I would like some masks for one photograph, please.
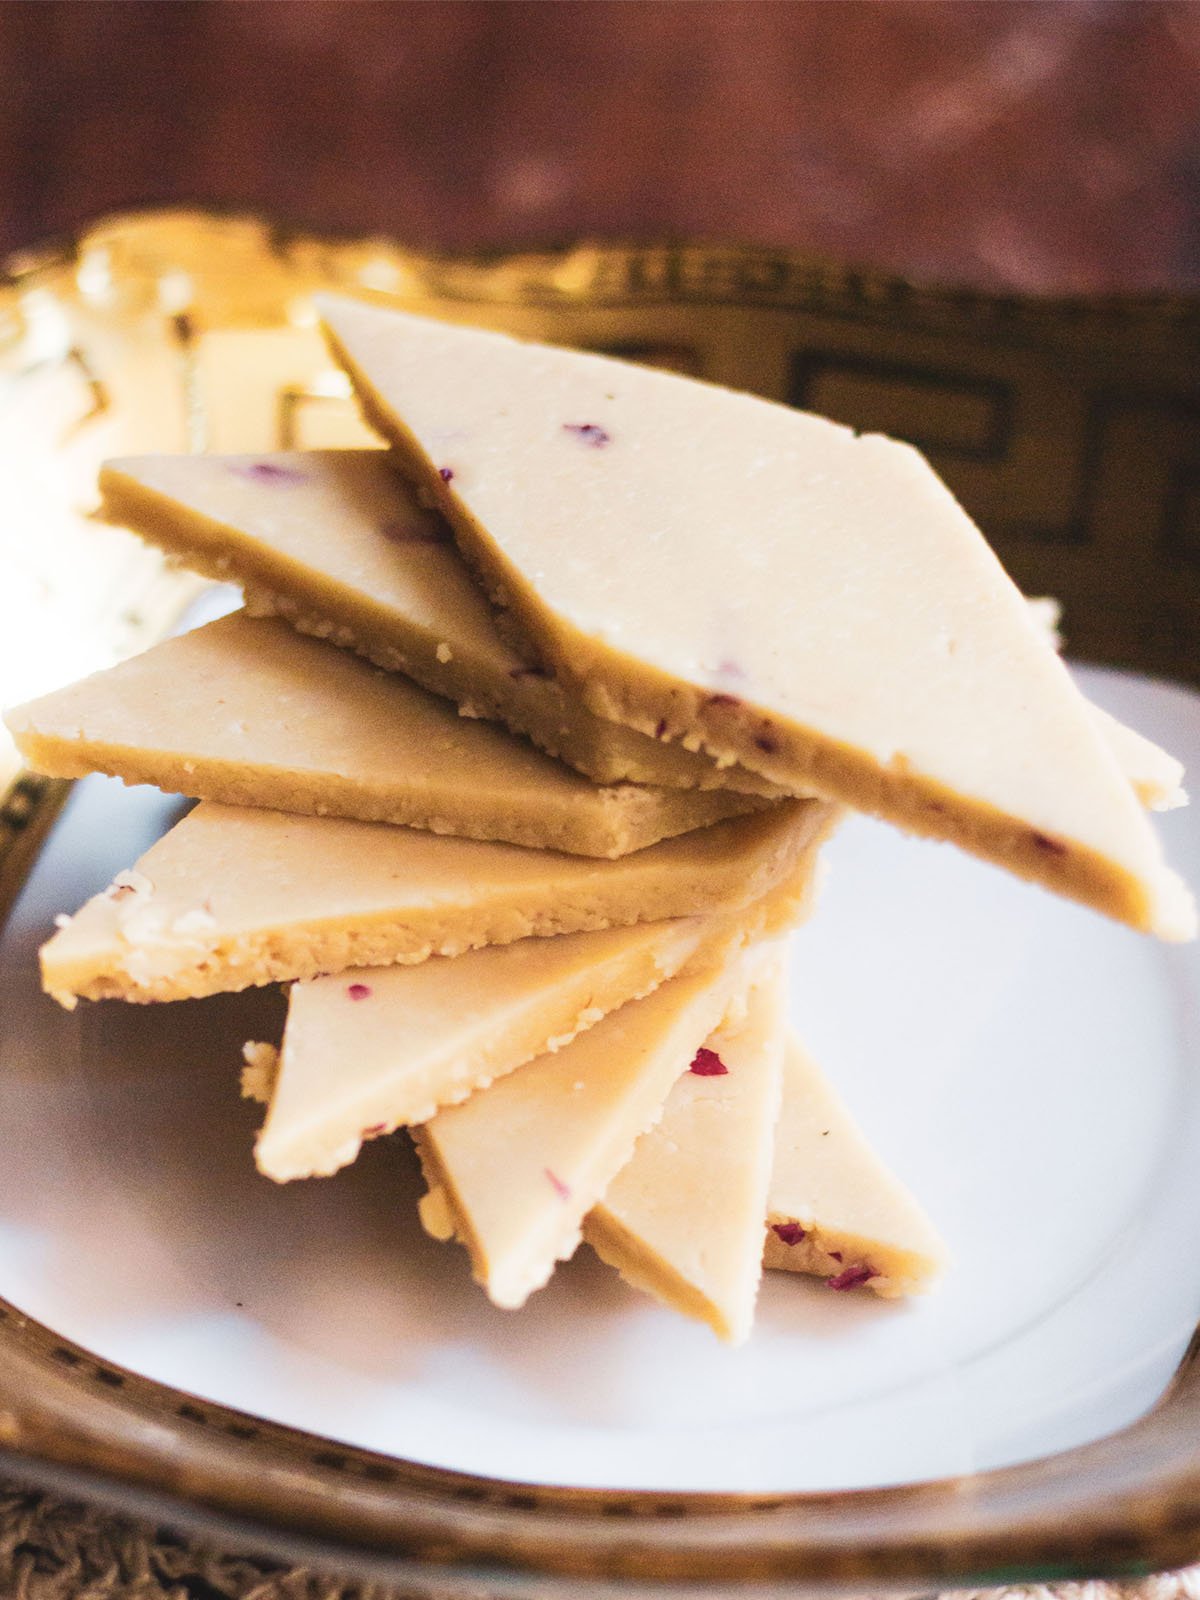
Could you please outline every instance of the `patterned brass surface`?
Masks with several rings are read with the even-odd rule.
[[[0,287],[0,469],[15,416],[33,395],[46,405],[47,460],[73,462],[78,497],[52,507],[69,540],[89,511],[88,464],[118,448],[238,448],[355,442],[362,428],[313,331],[309,294],[322,284],[371,293],[423,311],[645,359],[907,436],[926,448],[1025,588],[1064,600],[1069,643],[1081,655],[1200,681],[1200,315],[1196,305],[1153,301],[1040,303],[928,290],[771,252],[700,247],[590,248],[487,261],[423,258],[378,241],[333,241],[282,233],[254,220],[168,213],[105,222],[77,242],[14,261]],[[1200,1557],[1200,1359],[1194,1344],[1162,1403],[1123,1433],[1050,1459],[962,1480],[883,1491],[779,1496],[624,1494],[515,1485],[454,1474],[338,1446],[201,1402],[105,1364],[0,1303],[0,1445],[18,1469],[139,1512],[193,1523],[297,1562],[313,1557],[427,1594],[699,1591],[753,1581],[786,1593],[831,1586],[990,1584],[1163,1570]],[[96,665],[157,633],[187,592],[140,549],[113,545],[111,579],[97,594]],[[0,807],[0,911],[12,896],[64,791],[22,778]],[[56,561],[51,537],[45,551],[19,552],[45,602],[38,632],[53,637],[55,615],[77,614],[75,561]],[[38,519],[36,483],[21,515]]]

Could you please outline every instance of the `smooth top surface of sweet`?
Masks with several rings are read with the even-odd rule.
[[[40,770],[67,777],[95,769],[195,797],[295,812],[392,822],[441,832],[612,857],[765,803],[729,792],[597,785],[494,724],[458,716],[451,704],[350,654],[295,632],[282,621],[233,613],[10,713],[6,720],[26,758]]]
[[[742,1015],[718,1028],[672,1088],[659,1123],[640,1137],[631,1159],[614,1180],[585,1226],[585,1237],[622,1273],[687,1314],[701,1313],[721,1336],[736,1344],[749,1336],[762,1263],[764,1224],[782,1082],[786,1002],[782,972],[777,969],[749,991]]]
[[[1191,935],[1195,918],[1188,891],[1164,866],[1156,838],[1066,670],[981,535],[917,451],[882,436],[861,436],[819,417],[668,374],[342,300],[324,300],[321,310],[333,344],[371,416],[452,522],[459,542],[525,636],[579,686],[592,707],[650,733],[699,738],[712,753],[740,760],[776,781],[814,788],[933,836],[948,837],[1027,876],[1171,938]]]

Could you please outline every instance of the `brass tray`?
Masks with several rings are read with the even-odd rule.
[[[93,620],[78,649],[97,666],[158,634],[193,589],[115,534],[104,550],[106,588],[61,555],[90,513],[89,482],[97,460],[122,448],[240,448],[352,442],[360,436],[349,398],[318,353],[307,296],[320,284],[363,290],[415,308],[658,362],[915,438],[989,532],[1019,583],[1064,599],[1076,654],[1200,680],[1200,454],[1197,307],[1168,301],[1031,302],[925,289],[768,251],[593,247],[487,261],[421,258],[379,241],[332,241],[288,234],[250,219],[166,213],[111,220],[76,241],[13,262],[0,289],[0,385],[20,382],[32,416],[29,436],[0,442],[0,474],[15,498],[4,521],[56,518],[65,541],[13,557],[0,530],[0,570],[17,572],[43,598],[35,629],[2,642],[29,684],[66,675],[41,640],[86,614]],[[1166,1395],[1143,1420],[1103,1440],[1019,1467],[913,1487],[801,1495],[635,1493],[566,1489],[464,1476],[328,1442],[196,1399],[105,1363],[0,1302],[0,1469],[297,1562],[312,1561],[430,1594],[703,1591],[740,1583],[788,1593],[835,1587],[955,1586],[1155,1572],[1200,1557],[1200,1343],[1194,1341]],[[0,805],[0,914],[12,901],[66,790],[27,776],[13,782]],[[25,470],[38,447],[57,477]]]

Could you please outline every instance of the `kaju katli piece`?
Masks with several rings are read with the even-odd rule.
[[[947,1267],[947,1249],[915,1197],[883,1164],[826,1077],[794,1037],[788,1039],[783,1069],[783,1105],[776,1131],[775,1153],[767,1207],[768,1224],[764,1260],[767,1268],[822,1276],[831,1288],[845,1290],[863,1286],[888,1299],[927,1291]]]
[[[460,717],[451,704],[355,656],[296,632],[279,619],[252,619],[239,611],[155,646],[138,656],[8,713],[5,722],[32,768],[58,778],[100,772],[200,799],[304,814],[386,822],[468,837],[611,858],[769,802],[729,791],[678,790],[631,785],[599,786],[494,724]]]
[[[763,1230],[781,1097],[787,997],[783,972],[778,963],[747,991],[745,1002],[705,1042],[671,1089],[659,1122],[639,1139],[629,1160],[584,1222],[584,1240],[629,1282],[686,1315],[703,1320],[726,1342],[742,1344],[751,1332],[763,1258]]]
[[[1079,690],[977,528],[915,449],[796,410],[671,374],[337,298],[318,304],[334,354],[348,372],[368,419],[389,439],[420,494],[447,517],[460,547],[500,609],[508,632],[575,687],[590,709],[619,723],[744,765],[794,792],[819,793],[929,837],[945,839],[1060,893],[1169,940],[1193,937],[1196,913]]]
[[[612,861],[438,835],[408,828],[202,803],[58,930],[41,951],[43,988],[68,1008],[79,998],[148,1002],[191,998],[359,967],[411,963],[494,944],[744,907],[799,871],[838,821],[839,811],[818,801],[788,801],[755,814],[714,824]]]

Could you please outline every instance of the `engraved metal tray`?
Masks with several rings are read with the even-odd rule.
[[[1194,1085],[1200,966],[945,852],[857,822],[837,841],[827,905],[797,943],[795,982],[804,1025],[874,1135],[944,1219],[961,1260],[940,1312],[822,1304],[817,1288],[769,1285],[756,1341],[731,1358],[578,1262],[515,1320],[445,1287],[408,1214],[413,1175],[377,1147],[343,1180],[273,1192],[249,1168],[251,1123],[233,1095],[235,1043],[278,1022],[273,994],[162,1008],[86,1007],[70,1019],[36,995],[33,954],[52,911],[88,892],[163,827],[171,803],[96,780],[67,789],[17,775],[0,808],[0,1048],[0,1441],[13,1471],[246,1544],[439,1593],[564,1592],[954,1585],[1154,1571],[1200,1556],[1200,1362],[1187,1338],[1200,1310],[1200,1088]],[[587,248],[493,261],[428,260],[380,243],[291,237],[247,219],[164,213],[118,220],[17,264],[0,291],[0,699],[10,702],[137,648],[169,625],[198,587],[88,516],[97,460],[123,450],[350,444],[366,438],[312,328],[310,290],[333,283],[423,309],[666,364],[916,438],[985,527],[1025,589],[1062,597],[1075,653],[1123,667],[1200,677],[1195,308],[1165,303],[1030,303],[933,292],[768,252]],[[1200,702],[1186,690],[1092,668],[1087,690],[1200,766]],[[1178,865],[1200,879],[1200,829],[1186,812],[1166,819]],[[507,1377],[489,1390],[479,1374],[499,1351]]]

